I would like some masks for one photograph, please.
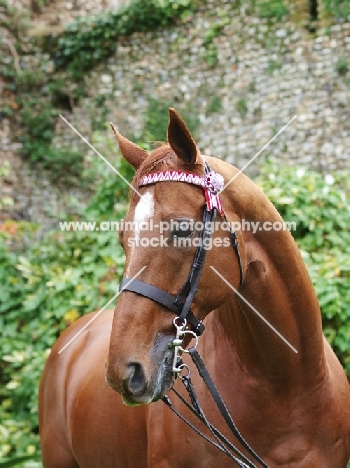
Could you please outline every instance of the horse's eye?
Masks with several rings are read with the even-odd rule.
[[[171,233],[171,237],[173,238],[178,237],[185,238],[190,237],[193,233],[194,232],[192,223],[189,221],[178,221],[175,226],[172,230]]]

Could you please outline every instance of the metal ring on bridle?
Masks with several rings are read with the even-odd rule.
[[[188,365],[186,364],[182,364],[177,368],[178,370],[178,374],[177,372],[178,377],[182,380],[186,377],[190,377],[190,369]],[[181,373],[181,372],[183,369],[187,369],[187,374],[182,376]]]
[[[181,319],[180,318],[181,317],[177,316],[173,319],[173,323],[174,325],[177,329],[179,328],[183,328],[183,329],[187,326],[187,322],[186,318]],[[182,321],[182,325],[177,325],[176,321],[178,320],[179,319]]]

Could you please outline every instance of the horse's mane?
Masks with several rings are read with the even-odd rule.
[[[175,166],[176,156],[169,144],[165,143],[153,150],[150,154],[142,163],[138,169],[134,177],[133,182],[133,187],[138,188],[141,178],[145,175],[154,171],[160,167],[158,166],[166,165]]]
[[[165,143],[160,143],[160,145],[152,151],[149,155],[142,163],[136,172],[134,177],[132,181],[132,186],[138,191],[141,178],[145,175],[154,172],[157,170],[173,170],[177,169],[186,170],[192,172],[197,172],[193,170],[193,165],[189,166],[182,162],[179,166],[179,159],[175,153],[172,149],[169,144]],[[131,194],[131,203],[133,202],[136,195],[132,189]]]

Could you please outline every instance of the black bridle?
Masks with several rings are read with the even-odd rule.
[[[205,328],[203,322],[194,315],[190,308],[194,297],[198,290],[198,286],[207,252],[205,241],[211,239],[217,208],[213,207],[209,208],[208,203],[204,209],[202,222],[203,226],[199,236],[200,241],[195,253],[188,277],[176,297],[157,287],[136,279],[125,278],[121,281],[120,290],[133,292],[157,302],[176,314],[184,324],[189,323],[192,327],[193,335],[199,336],[203,333]],[[191,403],[187,402],[174,388],[172,389],[183,403],[205,424],[217,442],[211,440],[178,412],[167,395],[162,398],[163,402],[179,417],[195,431],[213,445],[227,455],[239,466],[243,468],[257,468],[253,463],[207,420],[198,400],[190,378],[190,374],[180,378],[190,397]],[[188,350],[191,357],[226,423],[235,437],[253,458],[265,468],[269,468],[267,464],[259,457],[242,436],[235,425],[219,393],[195,347]],[[236,233],[227,219],[226,215],[222,212],[223,217],[229,227],[232,245],[236,253],[239,265],[240,275],[240,287],[243,283],[244,279],[243,267]],[[205,176],[211,173],[209,164],[205,161]],[[179,369],[184,365],[180,365]]]
[[[192,326],[194,332],[198,337],[203,333],[205,328],[203,322],[198,319],[193,313],[190,308],[194,297],[198,289],[198,285],[202,272],[207,251],[205,247],[207,245],[206,240],[211,239],[214,223],[216,216],[216,207],[208,210],[205,206],[202,221],[202,229],[199,236],[200,240],[196,249],[189,275],[178,294],[174,296],[159,288],[139,280],[129,278],[125,278],[121,281],[120,288],[121,291],[130,291],[148,298],[162,305],[179,316],[182,320],[186,318],[187,322]],[[242,285],[244,278],[242,262],[236,233],[228,221],[225,214],[224,219],[229,227],[232,244],[237,256],[240,270],[240,285]],[[211,173],[209,164],[205,161],[205,174]]]

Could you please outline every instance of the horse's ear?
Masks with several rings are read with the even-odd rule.
[[[121,153],[128,163],[129,162],[133,167],[136,171],[141,164],[148,156],[148,152],[129,140],[122,136],[116,129],[114,125],[111,122],[110,125],[118,141]]]
[[[169,114],[170,120],[169,122],[167,135],[169,144],[178,157],[180,157],[185,163],[192,164],[196,163],[200,153],[194,140],[190,132],[185,123],[175,109],[169,107]]]

